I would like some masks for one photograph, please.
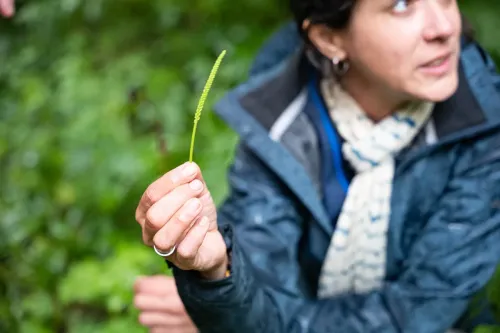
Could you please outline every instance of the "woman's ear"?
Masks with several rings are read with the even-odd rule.
[[[310,41],[316,48],[322,54],[329,59],[338,58],[336,59],[342,60],[346,59],[347,55],[343,47],[342,37],[339,32],[337,32],[326,26],[322,24],[310,24],[310,22],[306,20],[304,23],[303,28],[307,31],[308,37]]]

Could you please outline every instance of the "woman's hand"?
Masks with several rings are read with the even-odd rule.
[[[9,17],[13,16],[15,9],[14,4],[14,0],[0,0],[0,14],[5,17]]]
[[[150,185],[142,196],[136,211],[136,219],[142,228],[143,242],[149,246],[155,246],[159,251],[168,252],[176,245],[176,251],[167,259],[180,269],[199,271],[205,278],[213,280],[224,278],[228,262],[225,243],[217,227],[217,217],[216,208],[204,181],[199,167],[194,163],[186,163],[167,173]]]
[[[148,327],[151,333],[194,333],[199,332],[187,313],[178,293],[174,279],[166,276],[152,276],[148,277],[139,278],[134,285],[134,305],[140,312],[139,321],[143,326]]]

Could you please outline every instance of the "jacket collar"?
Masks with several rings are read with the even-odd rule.
[[[433,114],[438,139],[446,139],[451,136],[460,136],[460,132],[472,129],[477,130],[500,119],[500,94],[491,79],[491,68],[486,67],[486,57],[478,45],[472,42],[463,45],[459,68],[459,85],[455,94],[445,101],[436,104]],[[267,80],[263,80],[256,87],[245,92],[241,91],[238,101],[246,111],[250,114],[268,131],[288,105],[293,101],[303,88],[306,80],[307,65],[304,54],[299,46],[283,63],[277,66],[281,69]],[[260,81],[258,75],[255,81]]]

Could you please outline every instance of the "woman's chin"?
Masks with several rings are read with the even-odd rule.
[[[458,73],[453,73],[437,80],[433,80],[422,85],[422,87],[417,95],[419,99],[428,101],[436,103],[445,101],[454,95],[458,88]]]

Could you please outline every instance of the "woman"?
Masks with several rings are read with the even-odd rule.
[[[471,299],[491,279],[500,258],[500,204],[500,80],[488,55],[476,44],[463,35],[461,17],[455,0],[291,0],[291,7],[304,43],[293,41],[291,30],[285,30],[274,40],[286,44],[282,49],[272,43],[260,56],[250,81],[228,94],[217,106],[217,111],[242,137],[229,174],[230,193],[224,204],[216,210],[199,168],[190,162],[171,170],[147,188],[137,208],[136,219],[142,226],[144,242],[165,258],[174,271],[178,292],[188,312],[201,332],[364,332],[444,332],[452,328],[470,329],[471,323],[463,318]],[[479,322],[490,322],[487,311]]]

